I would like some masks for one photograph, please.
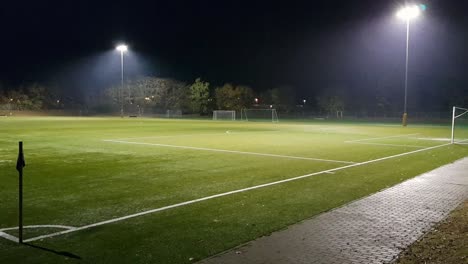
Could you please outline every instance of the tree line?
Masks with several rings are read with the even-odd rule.
[[[13,110],[46,110],[57,109],[72,110],[85,114],[117,114],[123,107],[125,114],[164,114],[168,110],[179,111],[184,114],[209,115],[214,110],[234,110],[239,111],[244,108],[275,108],[282,114],[304,111],[313,112],[319,115],[332,117],[341,112],[353,112],[365,117],[376,113],[380,116],[397,113],[401,110],[401,96],[395,95],[394,91],[383,86],[376,87],[373,92],[368,89],[367,93],[353,94],[340,86],[329,86],[325,89],[319,89],[314,98],[301,98],[296,96],[294,87],[287,86],[280,86],[262,91],[258,91],[249,86],[226,83],[222,85],[213,85],[209,82],[198,78],[192,82],[188,83],[174,79],[148,76],[127,80],[122,87],[120,84],[101,89],[95,88],[89,88],[90,94],[72,95],[57,86],[51,86],[35,83],[13,87],[7,87],[0,85],[0,111]],[[440,109],[448,109],[454,105],[464,106],[468,104],[466,93],[457,94],[453,92],[446,91],[448,100],[440,100]]]
[[[19,110],[35,110],[58,109],[63,108],[63,103],[53,88],[42,85],[38,83],[33,83],[28,85],[22,85],[14,89],[7,89],[1,86],[0,87],[0,110],[12,110],[10,111]]]
[[[244,108],[257,107],[273,107],[288,110],[294,108],[294,93],[292,93],[290,87],[280,87],[257,93],[251,87],[244,85],[238,85],[227,83],[221,86],[214,86],[198,77],[194,82],[189,84],[173,79],[154,77],[142,77],[126,82],[123,86],[117,85],[106,89],[104,98],[108,98],[106,103],[109,109],[114,109],[119,106],[132,112],[139,111],[139,113],[163,113],[168,110],[179,110],[184,113],[191,114],[208,115],[214,110],[234,110],[239,111]]]
[[[95,94],[78,98],[66,95],[60,88],[53,86],[47,86],[37,83],[22,85],[13,88],[0,85],[0,110],[19,110],[49,110],[53,109],[78,110],[82,113],[116,113],[123,107],[125,114],[132,113],[146,114],[164,113],[168,110],[178,110],[185,114],[209,115],[214,110],[234,110],[239,111],[244,108],[259,107],[274,107],[283,111],[289,111],[295,107],[295,96],[291,87],[282,86],[257,93],[249,86],[229,83],[219,86],[214,86],[198,77],[192,84],[169,78],[151,77],[140,77],[125,82],[124,85],[115,85],[101,90]]]

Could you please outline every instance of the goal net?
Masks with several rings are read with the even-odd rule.
[[[278,117],[276,109],[242,109],[241,112],[241,120],[250,121],[263,121],[274,122],[278,122]]]
[[[452,124],[451,143],[462,144],[468,144],[468,109],[466,108],[457,107],[453,107],[452,118]]]
[[[0,116],[8,116],[12,115],[12,108],[10,104],[0,104]]]
[[[182,116],[182,111],[180,110],[166,110],[166,118],[181,118]]]
[[[236,120],[236,111],[232,110],[214,110],[213,113],[213,120]]]

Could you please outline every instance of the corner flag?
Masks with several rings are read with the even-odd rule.
[[[19,142],[20,146],[19,148],[19,152],[16,166],[16,170],[20,171],[18,172],[22,171],[26,164],[25,163],[23,151],[22,144],[22,142]]]
[[[23,243],[23,168],[25,167],[25,163],[23,151],[23,143],[21,140],[19,143],[19,152],[16,167],[19,173],[19,196],[18,200],[19,204],[18,227],[19,234],[18,239],[18,243]]]

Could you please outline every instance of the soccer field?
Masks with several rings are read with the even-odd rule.
[[[415,125],[404,128],[397,124],[314,122],[219,122],[208,120],[185,120],[98,118],[39,118],[0,118],[0,177],[0,263],[62,263],[66,261],[83,263],[191,263],[347,203],[468,155],[468,144],[450,144],[450,126]],[[25,238],[29,245],[19,245],[13,241],[17,235],[17,205],[18,177],[15,168],[19,140],[24,142],[26,166],[24,172],[24,208]],[[468,126],[456,129],[456,137],[460,142],[468,138]]]

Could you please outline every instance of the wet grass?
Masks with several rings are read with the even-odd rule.
[[[268,123],[224,122],[180,120],[102,118],[5,118],[0,121],[0,178],[0,229],[17,226],[17,173],[14,168],[17,151],[17,141],[24,141],[26,162],[25,173],[25,224],[81,226],[190,200],[349,165],[340,161],[363,162],[416,150],[420,148],[442,145],[448,143],[432,139],[448,138],[451,130],[448,126],[412,126],[406,127],[371,124],[307,122]],[[321,174],[299,180],[226,196],[39,241],[30,242],[39,248],[18,245],[0,238],[0,263],[61,263],[65,262],[96,263],[190,263],[256,238],[380,190],[468,155],[467,145],[448,145],[439,148],[336,171],[332,174]],[[300,157],[307,159],[254,155],[245,152]],[[29,230],[26,236],[31,237],[44,231]],[[67,252],[81,259],[75,258],[52,252]],[[467,130],[458,130],[458,136],[468,136]],[[107,142],[107,139],[118,139],[128,143]],[[346,143],[355,140],[372,144]],[[328,159],[335,161],[318,161],[311,158]],[[221,152],[213,150],[227,150],[232,152]]]

